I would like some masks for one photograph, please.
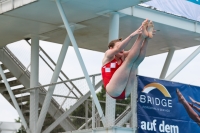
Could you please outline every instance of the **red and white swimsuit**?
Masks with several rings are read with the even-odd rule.
[[[115,72],[121,65],[123,63],[121,59],[121,63],[119,64],[118,64],[116,59],[113,59],[113,60],[109,62],[103,66],[102,65],[101,71],[102,73],[102,77],[105,89],[106,89],[106,87],[112,77]],[[125,97],[125,88],[124,90],[121,94],[121,95],[117,97],[113,97],[111,96],[112,98],[117,99],[124,99]]]

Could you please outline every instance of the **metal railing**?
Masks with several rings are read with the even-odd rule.
[[[66,82],[71,83],[75,86],[75,85],[72,81],[83,79],[85,78],[83,77],[82,77],[74,79],[70,79],[63,73],[65,72],[61,72],[67,80],[64,80],[60,77],[59,77],[61,81],[59,82],[43,85],[39,84],[39,86],[33,88],[27,89],[25,89],[21,92],[23,93],[29,91],[33,89],[37,89],[38,88],[44,93],[41,95],[45,96],[47,92],[47,90],[45,88],[46,86],[57,85],[62,83],[66,85],[66,86],[70,91],[70,87],[69,89]],[[25,74],[30,78],[30,73],[27,69],[21,62],[12,52],[9,48],[5,47],[3,49],[5,53],[11,57],[11,58],[19,67],[23,72]],[[117,124],[126,114],[130,112],[131,108],[129,107],[127,107],[127,109],[123,111],[123,113],[118,116],[115,121],[115,124]],[[60,108],[61,104],[59,103],[52,97],[52,102],[57,108],[57,109],[56,113],[59,109],[62,112],[64,112],[67,111],[62,108]],[[73,97],[75,98],[68,96],[58,95],[54,95],[54,97],[72,98],[73,99],[79,100],[81,98],[79,97]],[[50,61],[52,64],[56,65],[55,63],[41,47],[40,48],[40,49],[47,57]],[[51,69],[53,72],[53,69],[47,61],[45,61],[45,58],[42,57],[42,55],[40,55],[40,58],[44,59],[45,62]],[[127,106],[127,104],[125,104],[115,103],[118,105]],[[81,129],[86,125],[84,123],[83,125],[78,128]],[[92,76],[98,76],[102,74],[96,74],[94,75],[89,75]],[[75,118],[75,116],[71,116],[68,118]],[[87,119],[89,120],[88,123],[91,122],[91,118]],[[103,103],[106,101],[99,101]],[[91,126],[90,124],[89,128]],[[73,94],[73,89],[72,92]]]
[[[4,52],[8,55],[10,56],[8,57],[12,57],[11,58],[21,69],[21,71],[22,69],[25,74],[26,72],[26,75],[30,77],[30,73],[27,69],[26,71],[26,68],[16,56],[10,51],[8,47],[4,46],[6,47],[3,47]]]
[[[25,1],[27,0],[0,0],[0,14],[7,12],[11,10],[13,10],[20,7],[31,3],[36,1],[38,0]]]
[[[3,49],[6,54],[10,56],[8,57],[12,57],[11,58],[19,67],[23,72],[23,74],[26,74],[30,79],[30,73],[26,68],[21,62],[9,49],[8,47],[7,49],[6,45]],[[57,107],[59,107],[60,106],[55,99],[52,98],[53,104]],[[47,92],[45,88],[41,87],[40,90],[45,93],[47,93]],[[41,85],[40,82],[39,85]],[[63,110],[62,110],[63,112],[65,111]]]
[[[50,62],[55,66],[56,66],[56,64],[44,50],[43,48],[39,46],[39,48],[47,58],[47,60],[48,58]],[[49,67],[53,72],[54,70],[51,66],[40,53],[39,56],[47,65],[48,67],[49,65]],[[70,85],[74,87],[72,88],[75,88],[80,95],[83,96],[83,95],[79,90],[73,83],[73,82],[70,81],[69,83],[72,84]],[[65,85],[69,90],[70,91],[77,97],[77,96],[72,90],[66,83],[64,83]],[[60,72],[65,78],[69,80],[69,79],[63,71],[61,70]],[[28,40],[29,39],[25,39],[26,42],[31,46],[31,45]],[[59,79],[62,81],[65,81],[60,77],[59,75]]]
[[[44,93],[41,93],[39,94],[45,96],[47,93],[47,89],[46,91],[45,86],[55,85],[63,83],[64,84],[68,83],[72,83],[73,85],[73,81],[76,81],[85,79],[85,77],[82,77],[74,79],[70,79],[63,73],[65,72],[61,72],[67,80],[62,80],[64,79],[60,78],[61,82],[53,83],[46,85],[41,85],[40,83],[38,87],[34,87],[34,89],[38,88]],[[29,71],[22,63],[12,52],[8,47],[4,47],[3,49],[4,53],[8,55],[13,61],[14,62],[16,63],[23,72],[22,73],[27,75],[30,79],[30,73]],[[56,97],[70,98],[70,96],[54,95],[53,96],[55,97],[52,97],[52,101],[53,105],[57,108],[56,113],[59,109],[63,114],[65,111],[67,111],[62,108],[60,108],[61,104],[56,101],[57,100],[53,98]],[[94,78],[99,76],[102,74],[93,74],[95,75],[91,75],[89,76]],[[56,65],[54,61],[49,57],[47,57],[52,63],[52,64]],[[46,55],[47,53],[41,48],[39,49]],[[20,92],[24,93],[27,92],[27,89],[25,89]],[[81,97],[77,97],[75,100],[79,101],[78,100],[84,95],[81,95]],[[42,58],[41,54],[40,57],[41,58]],[[46,64],[49,66],[51,65]],[[52,70],[53,72],[53,67]],[[74,99],[73,97],[72,99]]]

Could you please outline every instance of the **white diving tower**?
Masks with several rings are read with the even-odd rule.
[[[134,89],[131,95],[131,104],[126,106],[126,110],[115,119],[116,101],[106,95],[106,108],[104,113],[95,92],[103,83],[100,81],[95,83],[95,76],[101,76],[97,75],[89,76],[78,47],[101,52],[106,51],[108,42],[119,37],[125,37],[139,27],[144,19],[148,18],[154,22],[156,30],[159,30],[155,38],[150,41],[147,50],[147,56],[168,52],[168,55],[161,74],[160,78],[170,80],[180,72],[199,52],[200,47],[168,76],[166,74],[175,50],[186,48],[199,45],[199,41],[200,26],[197,21],[156,10],[156,9],[137,5],[147,1],[133,0],[63,0],[31,0],[25,4],[22,0],[2,0],[0,11],[0,48],[1,46],[0,60],[2,64],[0,68],[1,77],[5,85],[0,91],[2,94],[6,94],[11,103],[16,109],[21,119],[27,133],[39,133],[62,132],[55,129],[59,126],[66,132],[95,132],[99,133],[107,131],[109,133],[135,133],[137,130],[137,120],[136,107],[137,91]],[[57,61],[54,68],[50,84],[46,85],[39,84],[39,50],[43,51],[39,45],[39,40],[62,44],[62,48]],[[83,72],[85,80],[89,88],[87,93],[82,94],[72,81],[80,79],[68,79],[57,83],[59,78],[59,74],[62,73],[61,69],[70,43],[72,44]],[[16,58],[5,45],[24,39],[28,41],[31,37],[31,66],[30,73],[18,62]],[[54,99],[57,84],[64,83],[71,83],[71,88],[70,93],[78,92],[81,96],[73,97],[66,95],[61,96],[67,98],[76,99],[76,101],[71,107],[66,110],[58,109],[59,105]],[[72,124],[72,119],[69,115],[83,103],[86,107],[84,111],[92,113],[91,120],[86,113],[85,120],[85,124],[78,128]],[[10,75],[2,71],[8,69],[17,79],[16,83],[25,86],[18,91],[11,89],[12,85],[7,79]],[[22,99],[29,98],[29,106],[25,108],[29,113],[26,117],[21,107],[23,104],[19,104],[20,99],[15,95],[26,92],[30,93]],[[49,121],[48,115],[55,120],[50,123],[44,124]],[[129,122],[129,127],[122,127]],[[137,80],[133,87],[137,88]],[[91,94],[92,100],[88,99]],[[98,112],[95,112],[95,105]],[[79,130],[85,127],[85,130]],[[43,89],[47,86],[47,90]],[[87,107],[91,106],[91,110]],[[89,121],[93,122],[89,125]]]
[[[21,126],[21,123],[7,122],[0,122],[0,132],[3,133],[17,133]]]

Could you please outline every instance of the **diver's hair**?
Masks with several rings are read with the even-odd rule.
[[[109,50],[110,48],[115,46],[115,43],[121,41],[123,39],[121,38],[113,40],[108,44],[108,46]]]

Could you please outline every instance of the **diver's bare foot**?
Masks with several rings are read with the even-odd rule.
[[[181,102],[182,103],[185,99],[179,90],[178,88],[176,91],[178,98],[179,102]]]
[[[147,29],[148,33],[148,37],[151,38],[153,38],[154,26],[152,21],[151,20],[148,24],[148,28]]]
[[[147,28],[148,24],[148,20],[147,18],[144,22],[143,20],[142,27],[142,34],[143,38],[144,38],[148,37],[148,33]]]

